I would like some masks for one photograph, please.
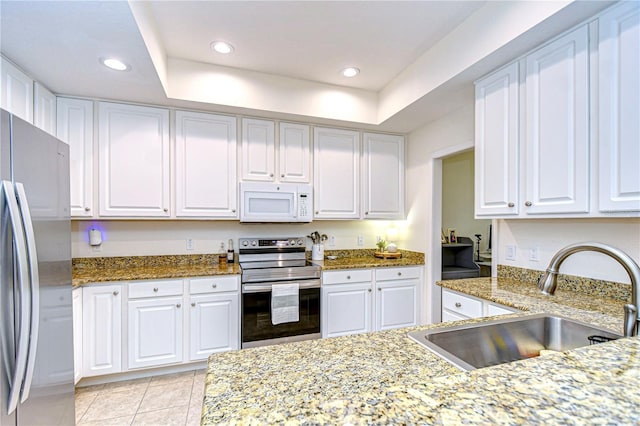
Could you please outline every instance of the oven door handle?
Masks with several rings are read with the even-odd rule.
[[[242,287],[242,294],[253,293],[257,293],[272,292],[272,285],[270,284],[257,285],[253,284],[243,284]],[[313,280],[307,283],[299,283],[299,290],[305,289],[320,288],[321,286],[320,280]]]

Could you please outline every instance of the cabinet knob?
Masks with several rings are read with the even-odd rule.
[[[175,305],[177,306],[175,307],[180,308],[181,306],[181,304],[179,303]]]
[[[115,290],[117,291],[113,291],[113,295],[116,296],[119,294],[119,291]]]
[[[528,201],[526,201],[525,204],[525,206],[529,207],[532,206],[532,202]]]
[[[315,211],[315,214],[319,214],[319,211]]]
[[[455,307],[459,308],[461,307],[461,303],[460,302],[456,302],[455,305]]]
[[[269,177],[274,177],[274,174],[272,173],[270,173]]]
[[[168,208],[163,208],[164,213],[165,212],[168,212]]]
[[[349,281],[351,278],[351,276],[349,275],[346,277]]]
[[[158,288],[156,287],[157,288],[153,288],[153,290],[154,292],[158,292]]]
[[[232,209],[232,213],[236,213],[236,209]]]
[[[281,178],[284,178],[285,176],[285,174],[281,174]]]
[[[403,274],[400,272],[398,272],[397,275],[400,276]]]
[[[513,207],[516,205],[512,202],[509,202],[508,205],[508,207],[512,208]]]
[[[368,289],[368,292],[372,292],[372,290],[370,289]]]
[[[195,307],[196,305],[195,301],[194,303],[193,301],[191,304],[192,307]]]
[[[381,291],[381,288],[379,286],[378,291]]]
[[[90,208],[88,207],[86,207],[84,208],[85,212],[89,212],[90,210]]]
[[[365,215],[368,215],[369,214],[368,210],[366,213],[365,211]]]
[[[213,289],[217,288],[217,284],[215,283],[213,283],[212,286],[212,288],[215,288]]]

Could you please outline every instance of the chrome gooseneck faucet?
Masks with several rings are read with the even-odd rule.
[[[632,303],[624,306],[624,337],[637,336],[640,328],[640,315],[638,311],[640,307],[640,268],[636,262],[628,255],[622,251],[614,247],[604,244],[596,242],[586,242],[569,245],[563,248],[556,253],[551,260],[547,270],[540,277],[538,281],[538,287],[544,295],[553,295],[557,286],[557,277],[560,266],[566,258],[575,253],[583,251],[592,251],[602,253],[611,257],[621,264],[627,272],[631,280],[632,299]]]

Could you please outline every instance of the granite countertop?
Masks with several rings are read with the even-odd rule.
[[[462,372],[408,338],[407,333],[412,330],[438,328],[439,324],[303,342],[216,354],[209,358],[202,418],[202,424],[236,423],[250,424],[279,423],[343,423],[507,424],[580,424],[585,423],[636,424],[640,423],[640,393],[634,391],[640,386],[640,337],[629,338],[469,372]],[[536,289],[511,278],[444,281],[447,287],[535,313],[552,311],[599,325],[620,333],[622,326],[622,301],[605,297],[578,297],[574,291],[558,291],[553,298],[539,296]],[[478,318],[459,323],[484,321]]]
[[[218,257],[215,253],[201,255],[143,256],[92,258],[73,258],[72,283],[74,287],[102,282],[159,279],[240,274],[241,270],[237,262],[232,264],[218,264]],[[362,249],[360,250],[345,250],[327,251],[326,254],[338,256],[336,260],[312,261],[320,267],[324,270],[424,265],[424,253],[401,250],[402,258],[398,259],[378,259],[373,256],[374,250]]]

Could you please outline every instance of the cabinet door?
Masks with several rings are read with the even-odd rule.
[[[404,140],[403,136],[363,133],[363,183],[364,197],[363,202],[364,218],[373,219],[404,219]]]
[[[239,298],[237,293],[223,293],[196,296],[192,296],[190,306],[190,333],[189,356],[191,361],[206,359],[211,353],[239,349],[240,332],[239,323]]]
[[[65,98],[57,98],[57,137],[69,145],[70,157],[70,191],[71,217],[90,217],[94,215],[93,199],[93,101]]]
[[[627,211],[640,211],[640,121],[638,117],[638,105],[640,105],[640,4],[636,2],[624,2],[611,9],[599,18],[599,106],[599,136],[598,140],[599,172],[599,210],[604,212]]]
[[[356,219],[360,217],[360,148],[359,133],[355,131],[325,128],[314,128],[314,199],[315,219]]]
[[[34,124],[39,128],[55,136],[56,134],[56,97],[47,89],[39,83],[35,81],[34,86]]]
[[[310,134],[309,126],[289,123],[280,123],[279,132],[279,178],[281,182],[311,183],[311,157]]]
[[[475,94],[475,215],[500,217],[518,214],[519,140],[518,136],[519,128],[519,93],[518,63],[513,63],[476,83]]]
[[[376,298],[376,331],[417,325],[417,292],[418,280],[400,280],[394,281],[380,282],[376,284],[377,289]]]
[[[182,297],[169,297],[153,299],[141,299],[128,302],[128,369],[161,365],[181,362],[183,358],[183,322]]]
[[[265,181],[275,181],[275,126],[274,122],[265,120],[249,119],[242,119],[242,144],[241,148],[242,156],[242,180]]]
[[[74,364],[74,383],[77,383],[82,377],[82,343],[83,339],[82,334],[83,307],[82,302],[82,287],[72,289],[73,319],[73,342]]]
[[[3,57],[0,57],[0,107],[12,113],[26,121],[33,123],[33,80],[10,62]]]
[[[237,201],[236,158],[237,146],[235,117],[190,112],[176,111],[176,217],[202,217],[237,218]]]
[[[169,112],[165,109],[108,103],[99,103],[99,182],[100,216],[111,217],[125,216],[162,217],[169,217],[169,166],[169,132],[168,128]]]
[[[528,214],[571,213],[587,213],[589,209],[589,165],[588,161],[589,127],[588,31],[585,25],[539,49],[526,57],[526,168],[524,212]]]
[[[122,369],[121,365],[122,311],[121,285],[85,286],[82,293],[83,321],[83,336],[82,343],[83,377],[93,376],[120,372]]]
[[[322,319],[322,337],[331,337],[361,333],[370,332],[372,317],[371,311],[372,303],[372,292],[371,283],[362,283],[358,284],[343,284],[332,286],[322,287],[322,301],[321,308],[323,312]]]

